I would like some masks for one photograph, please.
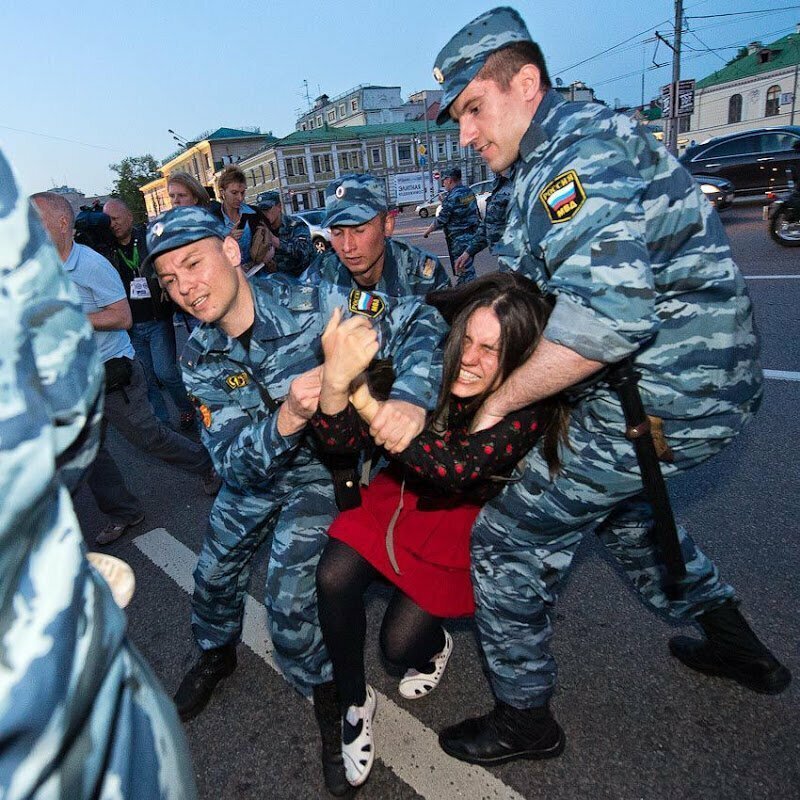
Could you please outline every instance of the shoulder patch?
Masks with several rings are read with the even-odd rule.
[[[559,223],[564,222],[574,217],[585,201],[586,195],[577,174],[573,169],[560,175],[546,185],[538,196],[549,216],[551,223]]]
[[[378,318],[383,315],[386,309],[384,300],[378,296],[369,292],[358,289],[354,289],[350,291],[348,305],[350,312],[373,319]]]
[[[235,374],[226,377],[226,383],[230,389],[235,389],[242,388],[250,382],[250,378],[247,372],[243,372]]]
[[[436,267],[436,263],[434,259],[429,257],[425,259],[421,272],[423,278],[430,278],[434,275]]]

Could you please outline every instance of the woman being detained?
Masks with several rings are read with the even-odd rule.
[[[470,424],[481,403],[534,351],[552,308],[531,282],[517,275],[496,273],[455,289],[434,292],[427,297],[452,325],[444,346],[442,391],[427,428],[401,453],[391,454],[391,464],[361,491],[361,506],[341,513],[329,531],[330,538],[317,568],[318,612],[325,643],[331,658],[342,715],[342,750],[348,782],[357,787],[366,780],[376,754],[371,732],[377,697],[366,681],[363,655],[366,626],[364,593],[373,581],[387,579],[396,587],[383,620],[379,641],[386,659],[406,670],[398,689],[407,700],[423,697],[438,685],[453,647],[452,639],[441,623],[443,618],[471,615],[474,611],[469,549],[470,529],[483,503],[503,490],[517,463],[538,441],[553,476],[559,469],[558,445],[565,442],[568,408],[558,397],[517,410],[490,429],[470,435]],[[367,426],[379,405],[363,384],[350,399],[351,384],[366,369],[379,347],[375,333],[365,318],[342,319],[337,312],[322,337],[325,360],[319,409],[310,422],[323,450],[338,456],[372,445]]]

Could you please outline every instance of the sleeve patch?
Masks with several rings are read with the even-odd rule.
[[[369,292],[358,289],[354,289],[350,291],[348,307],[351,313],[364,316],[373,319],[379,318],[384,314],[386,307],[382,298]]]
[[[586,200],[586,195],[579,178],[574,169],[562,174],[546,185],[539,194],[539,198],[548,214],[551,223],[561,223],[573,218]]]

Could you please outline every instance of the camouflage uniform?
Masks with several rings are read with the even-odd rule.
[[[250,559],[269,533],[273,532],[267,578],[266,601],[276,660],[292,684],[303,691],[332,677],[317,618],[315,582],[316,564],[327,539],[327,530],[336,513],[330,471],[319,459],[304,431],[284,438],[277,432],[277,405],[286,397],[292,379],[322,362],[319,337],[334,307],[371,299],[386,303],[387,311],[374,321],[380,328],[382,347],[378,357],[392,354],[397,374],[391,397],[430,408],[434,402],[438,372],[432,356],[444,333],[444,323],[433,309],[414,300],[390,299],[357,290],[349,291],[324,283],[316,286],[276,274],[252,286],[256,315],[249,352],[214,326],[200,325],[192,335],[181,359],[189,393],[195,395],[204,424],[201,435],[225,484],[212,509],[210,527],[195,572],[192,622],[195,638],[204,651],[237,641],[241,630],[244,597],[250,573]]]
[[[487,247],[493,252],[501,239],[506,226],[509,202],[513,183],[511,179],[502,174],[497,176],[490,195],[486,203],[485,214],[475,235],[466,249],[472,258]]]
[[[0,559],[2,654],[0,665],[0,797],[11,798],[195,798],[194,779],[184,737],[174,709],[150,671],[125,636],[125,614],[115,605],[106,583],[86,562],[82,536],[69,496],[97,450],[102,409],[102,369],[91,330],[71,281],[67,278],[35,212],[17,190],[13,174],[0,153],[0,494]]]
[[[456,186],[446,194],[439,212],[434,221],[434,227],[444,229],[448,250],[451,260],[451,265],[466,250],[472,241],[480,224],[480,218],[474,192],[468,187],[462,184]],[[460,274],[456,276],[456,286],[475,279],[476,275],[473,262],[471,258]]]
[[[297,276],[305,270],[314,258],[315,252],[311,239],[309,229],[305,223],[282,213],[279,229],[273,233],[280,239],[280,246],[276,249],[273,261],[274,269],[268,270],[282,272]],[[268,191],[258,194],[256,201],[257,207],[263,212],[281,203],[279,191]],[[268,272],[263,271],[255,274],[264,278]]]
[[[600,105],[566,103],[552,90],[545,94],[520,145],[507,226],[498,250],[502,269],[521,271],[557,300],[543,337],[588,359],[611,364],[631,356],[642,375],[640,389],[647,413],[661,417],[675,461],[662,467],[666,476],[700,463],[728,444],[759,407],[762,379],[751,304],[719,219],[690,176],[639,124]],[[663,568],[648,535],[653,511],[645,498],[633,447],[624,436],[625,424],[617,396],[600,380],[573,389],[574,408],[568,432],[572,449],[563,451],[564,469],[553,482],[539,451],[526,457],[524,476],[484,508],[473,529],[472,552],[477,624],[497,698],[518,709],[545,705],[553,690],[556,669],[548,645],[551,634],[550,615],[584,530],[593,527],[648,603],[683,621],[716,608],[733,596],[733,589],[720,581],[717,570],[682,529],[680,533],[687,570],[678,599],[668,599],[662,588]],[[488,11],[460,31],[440,53],[433,74],[445,87],[438,121],[446,119],[449,106],[480,70],[488,53],[515,41],[531,41],[523,21],[511,8]]]
[[[437,257],[417,247],[388,238],[385,241],[384,262],[380,280],[370,289],[394,297],[401,297],[413,295],[424,297],[429,291],[450,287],[449,277]],[[388,207],[383,181],[369,174],[353,174],[344,175],[330,183],[326,189],[326,217],[323,222],[326,227],[358,226],[373,220],[379,213],[387,213]],[[333,250],[315,259],[301,279],[315,284],[324,281],[346,288],[358,288],[358,284]]]

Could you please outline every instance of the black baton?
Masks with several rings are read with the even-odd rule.
[[[642,375],[634,369],[631,359],[626,359],[609,367],[606,380],[619,396],[626,423],[625,435],[633,444],[640,469],[645,492],[653,510],[654,524],[652,530],[653,539],[667,572],[663,587],[667,596],[673,598],[679,594],[678,584],[687,573],[669,497],[652,437],[650,421],[645,411],[637,383]]]

